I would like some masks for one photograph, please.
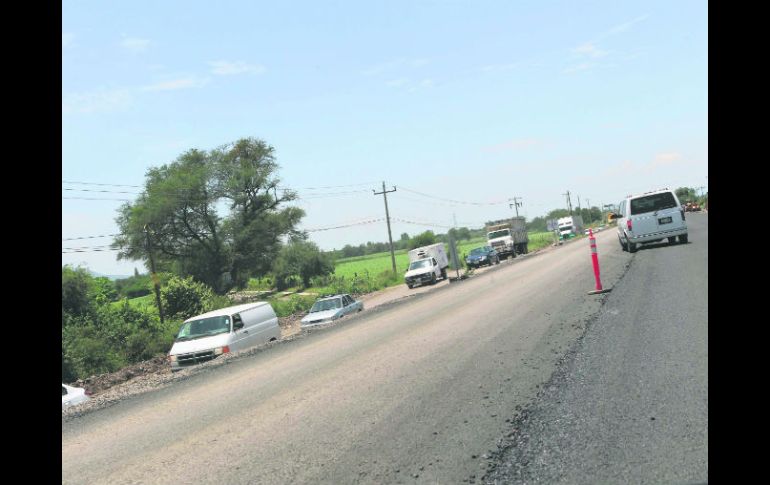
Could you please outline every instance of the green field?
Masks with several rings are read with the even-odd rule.
[[[336,260],[335,276],[349,278],[366,275],[367,270],[371,277],[392,269],[391,257],[389,252],[385,252],[364,256]],[[529,251],[533,251],[549,245],[553,242],[553,236],[551,232],[529,233]],[[462,258],[474,248],[486,245],[486,238],[477,238],[469,241],[463,241],[457,245],[458,258]],[[403,274],[408,266],[408,255],[406,250],[395,251],[395,256],[397,273]]]

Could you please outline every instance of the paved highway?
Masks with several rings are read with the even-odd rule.
[[[643,249],[634,255],[621,252],[613,230],[597,234],[604,286],[618,288],[608,295],[587,296],[594,285],[587,239],[495,267],[467,281],[443,285],[399,304],[387,305],[331,327],[271,347],[248,358],[233,361],[168,387],[62,423],[62,483],[455,483],[480,480],[488,463],[484,458],[527,409],[538,402],[538,393],[560,368],[559,363],[576,347],[592,319],[603,317],[602,304],[626,286],[646,288],[657,285],[642,275],[632,282],[626,272],[655,251]],[[694,233],[691,244],[660,251],[688,250],[702,244]],[[635,313],[623,317],[633,320]]]
[[[620,483],[686,484],[708,482],[708,214],[688,214],[689,244],[670,246],[664,244],[646,247],[637,252],[626,275],[615,286],[600,313],[533,405],[515,421],[511,428],[516,430],[503,446],[504,451],[495,458],[495,467],[484,479],[484,483],[573,484]]]

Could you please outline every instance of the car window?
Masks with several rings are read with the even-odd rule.
[[[630,204],[630,213],[631,215],[656,211],[671,208],[676,208],[677,204],[672,192],[664,192],[663,193],[653,194],[646,196],[631,199]]]

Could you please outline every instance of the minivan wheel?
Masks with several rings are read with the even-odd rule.
[[[639,245],[635,243],[631,243],[629,242],[628,244],[630,253],[635,253],[638,249],[638,247]]]
[[[686,244],[688,241],[688,236],[689,235],[686,234],[678,236],[679,242],[679,243],[684,244]]]
[[[436,284],[437,279],[435,274],[434,272],[431,276],[431,283],[432,285]]]
[[[674,244],[676,241],[676,236],[671,236],[673,237],[668,237],[668,243],[670,244]]]
[[[621,247],[623,252],[627,251],[627,248],[620,236],[618,236],[619,243]]]

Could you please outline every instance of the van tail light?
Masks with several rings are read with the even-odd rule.
[[[629,217],[626,222],[627,222],[627,227],[628,231],[631,231],[632,229],[632,221]]]

